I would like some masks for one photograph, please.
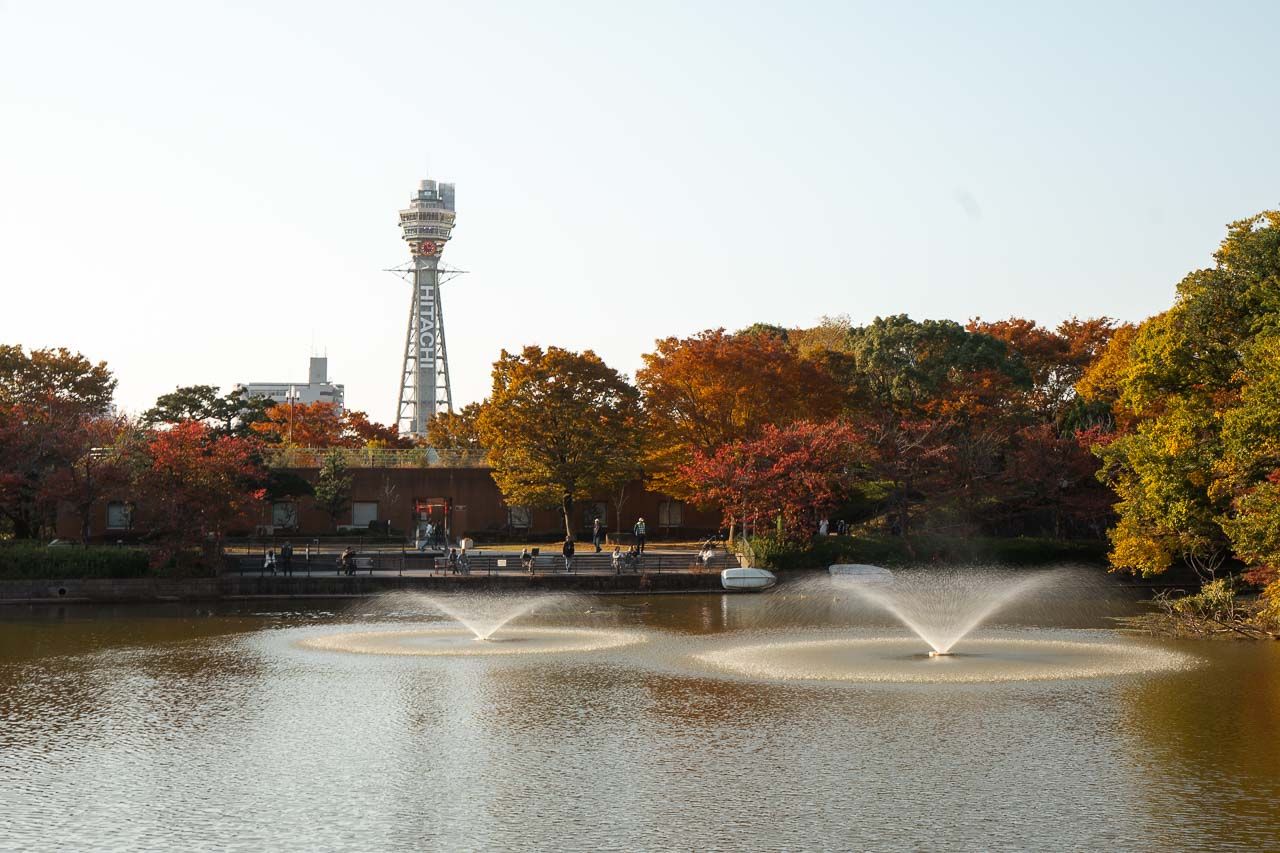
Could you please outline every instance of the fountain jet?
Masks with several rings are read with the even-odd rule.
[[[930,657],[949,656],[953,646],[993,614],[1013,601],[1048,582],[1055,572],[1044,572],[1013,579],[1009,574],[956,572],[943,574],[922,571],[911,573],[895,573],[891,584],[841,583],[862,598],[879,606],[894,616],[931,647]]]

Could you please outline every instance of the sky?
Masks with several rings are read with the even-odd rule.
[[[0,2],[0,342],[65,347],[108,363],[118,378],[117,405],[137,413],[178,385],[305,380],[309,355],[328,355],[331,379],[345,385],[348,406],[394,421],[410,287],[385,270],[409,261],[396,216],[422,177],[457,183],[457,224],[442,260],[469,272],[444,286],[443,306],[455,406],[485,397],[498,352],[535,344],[593,351],[632,377],[656,339],[765,322],[794,327],[846,313],[856,325],[890,313],[938,319],[1027,317],[1051,326],[1071,316],[1140,320],[1169,307],[1182,275],[1208,265],[1228,223],[1280,205],[1274,51],[1280,4],[1076,3],[534,3]]]

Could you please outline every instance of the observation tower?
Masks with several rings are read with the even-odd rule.
[[[451,234],[455,218],[454,184],[428,180],[421,180],[408,208],[400,211],[399,217],[402,234],[412,256],[411,274],[413,287],[407,332],[397,420],[401,432],[425,437],[429,420],[440,411],[452,412],[449,376],[440,293],[442,251]]]

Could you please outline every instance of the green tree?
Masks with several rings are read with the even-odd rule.
[[[639,463],[633,454],[642,425],[638,391],[592,351],[577,353],[555,347],[527,346],[517,355],[504,350],[494,366],[492,394],[481,406],[475,423],[480,442],[488,451],[493,477],[509,504],[562,508],[567,537],[573,535],[572,506],[576,500],[616,486],[621,478],[632,475]]]
[[[1265,480],[1273,466],[1278,421],[1270,407],[1276,400],[1271,381],[1278,363],[1272,338],[1280,328],[1280,211],[1269,211],[1232,224],[1215,257],[1215,267],[1192,272],[1179,283],[1174,307],[1142,324],[1124,352],[1123,363],[1109,365],[1116,401],[1117,420],[1133,428],[1097,451],[1105,463],[1100,475],[1116,489],[1118,522],[1111,532],[1113,565],[1147,575],[1162,572],[1177,558],[1209,577],[1229,554],[1260,555],[1263,549],[1232,541],[1268,524],[1256,514],[1267,509]]]
[[[180,423],[184,421],[200,421],[223,435],[248,436],[252,434],[251,425],[266,420],[266,412],[275,404],[269,398],[246,396],[244,389],[236,389],[222,396],[218,387],[210,385],[182,386],[159,397],[154,406],[143,414],[142,421],[149,426]]]
[[[338,519],[351,505],[353,481],[341,452],[335,450],[324,456],[314,488],[314,499],[316,506],[329,515],[336,531]]]

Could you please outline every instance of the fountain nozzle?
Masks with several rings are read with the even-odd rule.
[[[953,652],[947,651],[931,650],[928,654],[929,657],[940,657],[953,656]]]

